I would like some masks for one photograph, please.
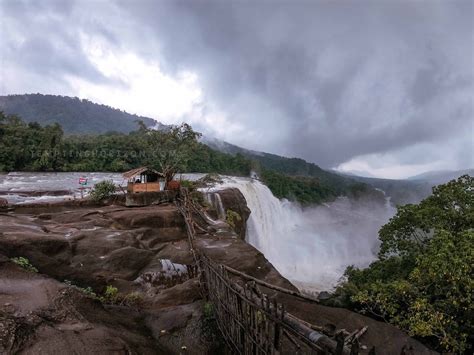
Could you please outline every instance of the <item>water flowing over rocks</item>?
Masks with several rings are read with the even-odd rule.
[[[218,353],[214,345],[207,340],[202,326],[204,303],[199,282],[188,245],[184,221],[174,204],[132,208],[116,205],[68,202],[43,205],[15,206],[14,210],[0,213],[0,353],[43,354],[76,353],[127,354],[179,354],[183,346],[192,354]],[[329,323],[352,332],[361,324],[370,326],[364,338],[364,344],[385,350],[384,354],[398,354],[403,345],[413,347],[419,354],[430,353],[427,349],[392,326],[368,318],[347,310],[323,306],[316,303],[299,301],[275,291],[262,288],[270,297],[284,303],[289,311],[301,318],[322,326]],[[196,241],[196,247],[214,260],[278,286],[296,290],[294,286],[280,274],[261,252],[234,234],[228,233],[215,221],[208,228],[219,233],[201,231]],[[237,189],[220,192],[223,206],[240,214],[245,223],[248,212],[245,200]],[[128,304],[124,301],[114,304],[102,303],[88,296],[86,291],[89,287],[98,295],[104,294],[107,286],[116,287],[123,301],[139,294],[137,303]],[[26,257],[39,273],[26,271],[11,261],[15,257]]]
[[[318,206],[303,207],[291,201],[277,199],[266,185],[255,179],[232,177],[223,178],[223,183],[214,185],[210,192],[219,193],[222,197],[231,195],[226,191],[239,190],[246,201],[251,212],[246,224],[246,240],[265,255],[281,274],[308,294],[331,289],[336,285],[348,265],[364,267],[375,259],[378,249],[378,230],[394,213],[394,209],[381,193],[371,196],[365,196],[351,199],[344,197],[339,198],[334,201]]]
[[[213,208],[214,212],[213,217],[225,220],[226,218],[227,211],[232,211],[238,214],[240,218],[233,221],[235,231],[238,235],[240,239],[245,240],[247,228],[247,221],[251,212],[247,205],[245,198],[239,189],[235,188],[229,188],[206,193],[207,199]]]

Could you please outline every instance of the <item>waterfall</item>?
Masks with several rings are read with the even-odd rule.
[[[310,292],[328,290],[336,285],[348,265],[364,267],[375,259],[379,244],[377,236],[378,229],[393,215],[394,210],[390,205],[374,207],[339,197],[336,201],[324,205],[304,208],[295,203],[277,199],[265,185],[254,179],[228,177],[224,179],[224,183],[215,187],[213,190],[235,187],[241,191],[251,212],[247,225],[247,241],[264,254],[280,273],[301,289]]]
[[[204,195],[208,203],[216,209],[217,213],[217,218],[224,221],[226,218],[226,214],[223,205],[221,197],[218,192],[204,192]]]

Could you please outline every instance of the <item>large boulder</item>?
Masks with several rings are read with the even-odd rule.
[[[245,240],[246,236],[246,224],[248,219],[250,215],[250,210],[247,205],[245,198],[241,192],[236,188],[228,188],[217,192],[221,199],[224,210],[227,214],[227,210],[231,210],[235,212],[241,217],[240,220],[234,220],[235,228],[234,227],[235,232],[239,235],[240,239]]]

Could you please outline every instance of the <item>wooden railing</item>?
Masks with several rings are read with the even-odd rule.
[[[176,204],[185,221],[187,230],[189,247],[199,271],[205,297],[213,304],[218,325],[223,337],[234,354],[253,354],[358,354],[359,347],[357,339],[349,344],[344,336],[340,336],[334,339],[317,330],[318,328],[292,315],[285,310],[284,305],[278,303],[261,291],[257,284],[310,301],[315,301],[296,292],[263,282],[227,266],[216,263],[195,248],[195,240],[196,236],[194,216],[198,217],[203,211],[196,211],[197,207],[191,201],[185,189],[181,189],[180,194]],[[370,354],[376,354],[373,349]]]

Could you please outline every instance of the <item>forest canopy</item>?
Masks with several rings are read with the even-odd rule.
[[[328,172],[300,159],[292,159],[265,154],[257,158],[239,153],[227,154],[211,148],[198,140],[200,134],[192,130],[191,126],[184,124],[177,126],[164,126],[159,130],[149,128],[141,121],[137,121],[135,130],[129,133],[111,132],[100,134],[65,135],[61,126],[56,123],[43,126],[35,122],[26,123],[16,115],[6,115],[0,111],[0,171],[82,171],[86,172],[93,171],[123,172],[141,166],[149,166],[168,174],[170,179],[177,172],[215,173],[238,176],[249,176],[252,169],[257,171],[263,180],[277,197],[297,201],[304,204],[319,203],[333,199],[341,195],[355,195],[373,190],[367,185]]]

